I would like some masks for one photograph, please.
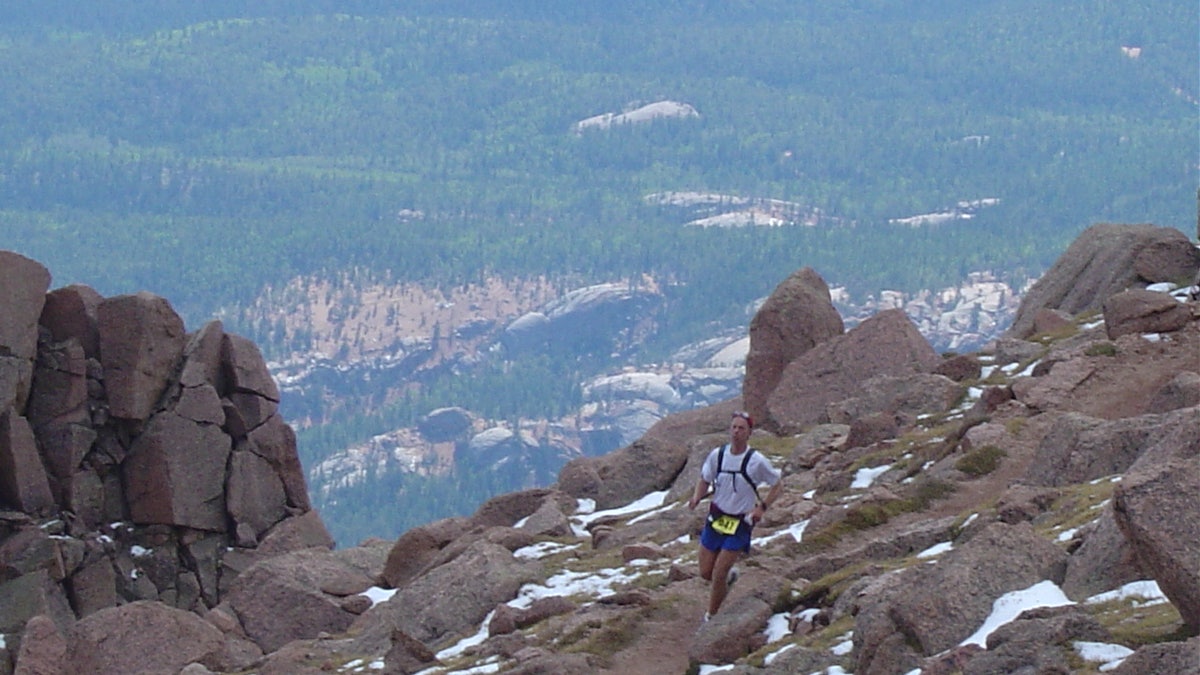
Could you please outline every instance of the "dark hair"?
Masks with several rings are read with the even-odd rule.
[[[731,418],[741,418],[745,420],[752,429],[754,426],[754,422],[752,416],[748,412],[742,411],[736,411],[731,414]]]

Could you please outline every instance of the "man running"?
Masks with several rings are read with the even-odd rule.
[[[711,583],[709,605],[704,617],[706,622],[716,613],[727,595],[729,585],[736,581],[738,574],[735,564],[743,554],[749,551],[752,528],[775,501],[781,488],[781,474],[763,454],[747,446],[754,422],[748,413],[739,411],[732,414],[730,426],[730,443],[712,450],[702,466],[700,477],[688,505],[693,510],[713,488],[713,497],[700,540],[699,567],[702,578]],[[758,500],[757,486],[764,483],[772,487],[764,500]]]

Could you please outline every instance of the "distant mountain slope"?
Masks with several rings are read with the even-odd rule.
[[[819,267],[851,308],[921,303],[980,279],[1017,290],[1039,275],[1074,235],[1094,222],[1149,222],[1192,231],[1195,213],[1195,39],[1200,23],[1192,3],[1079,0],[1050,4],[1021,0],[981,3],[860,0],[851,3],[628,1],[597,4],[496,0],[193,2],[48,2],[18,6],[0,18],[0,238],[5,246],[47,264],[58,286],[81,280],[107,295],[146,290],[168,297],[192,326],[216,316],[257,343],[274,363],[324,353],[328,374],[360,368],[355,356],[414,337],[403,322],[436,319],[432,309],[388,321],[386,301],[368,321],[369,293],[380,283],[444,296],[456,306],[435,311],[461,318],[457,296],[498,280],[531,280],[556,292],[646,277],[662,289],[661,310],[613,345],[584,339],[576,350],[493,356],[481,371],[448,357],[413,382],[375,373],[336,395],[313,386],[295,409],[307,443],[314,462],[408,427],[436,408],[463,404],[492,422],[555,419],[582,404],[584,383],[619,371],[660,368],[679,350],[743,327],[755,302],[799,266]],[[696,113],[574,133],[576,123],[665,101]],[[260,314],[255,303],[296,283],[330,284],[329,300],[278,303]],[[654,196],[722,195],[716,203],[683,203]],[[404,350],[415,362],[430,357],[418,342]],[[442,333],[430,345],[478,340]]]

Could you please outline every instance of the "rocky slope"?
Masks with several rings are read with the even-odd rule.
[[[1200,672],[1200,333],[1196,289],[1170,290],[1200,270],[1200,252],[1177,231],[1145,226],[1097,226],[1085,232],[1022,302],[1013,331],[980,352],[939,357],[901,311],[882,311],[847,330],[832,321],[824,281],[811,269],[784,281],[750,326],[750,352],[765,369],[748,368],[741,397],[665,417],[638,440],[608,455],[570,461],[553,487],[493,497],[471,516],[428,523],[391,540],[334,551],[308,500],[290,429],[277,418],[278,393],[253,345],[213,323],[187,334],[164,300],[143,294],[103,299],[81,286],[49,291],[44,267],[14,254],[0,254],[3,420],[0,459],[0,673],[312,673],[343,672],[686,673],[725,663],[736,673],[929,673],[1098,672],[1087,645],[1125,646],[1116,674]],[[764,420],[752,443],[785,470],[786,491],[759,528],[741,579],[713,622],[700,624],[707,587],[697,576],[694,537],[702,516],[683,507],[706,450],[723,441],[729,413],[746,404]],[[973,642],[996,602],[1047,584],[1065,599],[1024,613]],[[1106,592],[1153,580],[1166,602],[1139,602]]]

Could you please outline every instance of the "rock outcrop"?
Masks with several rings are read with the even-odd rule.
[[[1139,289],[1156,282],[1172,282],[1183,286],[1195,278],[1200,266],[1200,250],[1178,229],[1150,225],[1098,224],[1090,227],[1078,236],[1054,264],[1032,287],[1025,296],[1007,334],[1019,338],[1030,338],[1036,315],[1043,309],[1057,309],[1071,315],[1103,310],[1105,302],[1113,296],[1126,290]]]
[[[660,303],[663,296],[653,289],[641,288],[626,284],[608,283],[576,289],[549,303],[537,311],[528,313],[515,320],[505,328],[501,340],[506,349],[515,352],[544,349],[563,349],[568,346],[577,353],[590,350],[620,351],[639,338],[638,322],[646,320],[650,313],[649,309]]]
[[[766,414],[761,423],[764,428],[780,434],[793,434],[810,425],[830,421],[826,411],[828,405],[864,394],[863,383],[877,376],[902,376],[933,371],[941,359],[902,310],[886,310],[863,322],[846,333],[824,341],[790,361],[783,371],[778,383],[766,398]]]
[[[757,419],[765,419],[767,412],[767,397],[777,386],[787,365],[820,343],[843,333],[844,327],[842,319],[832,304],[829,288],[816,271],[806,267],[793,274],[777,286],[754,316],[749,327],[750,349],[746,357],[742,396],[747,411]]]
[[[336,551],[308,499],[293,432],[278,414],[279,393],[253,344],[213,322],[189,334],[164,300],[147,294],[104,298],[82,285],[47,292],[49,277],[36,262],[0,252],[0,281],[13,289],[0,303],[0,468],[0,673],[202,673],[451,672],[654,674],[698,671],[701,665],[732,665],[730,672],[983,673],[1038,672],[1195,672],[1200,616],[1200,472],[1200,307],[1191,294],[1125,288],[1194,260],[1175,235],[1144,226],[1105,226],[1085,234],[1021,314],[1040,317],[1036,342],[1015,334],[978,353],[939,357],[899,310],[884,311],[842,334],[832,321],[804,319],[825,302],[811,270],[793,276],[801,291],[776,293],[749,339],[758,364],[743,386],[763,404],[764,423],[750,442],[785,471],[783,493],[755,529],[752,552],[720,613],[700,623],[709,588],[697,574],[694,537],[705,516],[684,506],[708,451],[726,439],[730,413],[750,403],[738,397],[660,418],[644,435],[614,453],[569,461],[553,486],[493,497],[471,515],[430,522],[399,536]],[[474,422],[462,411],[444,408],[422,420],[422,433],[441,439],[468,435]],[[516,437],[483,433],[474,445],[479,453]],[[1140,243],[1134,256],[1108,249],[1129,237]],[[658,379],[625,383],[658,388]]]
[[[0,395],[0,587],[0,633],[22,636],[19,672],[175,672],[192,662],[230,670],[249,664],[233,654],[262,653],[252,640],[228,636],[200,615],[222,604],[240,571],[282,549],[333,546],[310,505],[293,432],[278,414],[279,392],[256,346],[213,321],[191,334],[166,300],[146,292],[105,298],[86,286],[75,285],[49,291],[50,275],[40,264],[10,252],[0,252]],[[311,634],[287,634],[285,642]]]

